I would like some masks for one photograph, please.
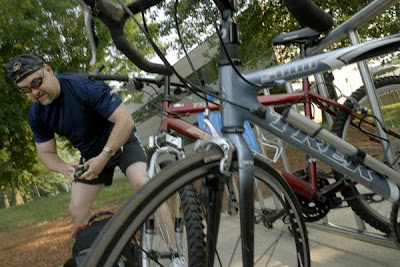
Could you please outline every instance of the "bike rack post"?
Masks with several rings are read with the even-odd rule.
[[[324,97],[329,98],[328,90],[326,84],[325,85],[325,80],[322,74],[320,73],[318,73],[314,75],[319,94]],[[331,115],[327,113],[326,114],[326,118],[330,127],[332,127],[333,123],[333,120]]]
[[[368,232],[361,233],[358,231],[352,228],[340,226],[329,223],[313,222],[315,223],[307,223],[307,227],[329,233],[334,234],[348,238],[351,238],[356,240],[365,242],[385,247],[398,250],[399,249],[394,241],[381,235]]]

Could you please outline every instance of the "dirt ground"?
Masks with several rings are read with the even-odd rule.
[[[37,266],[61,266],[70,258],[72,250],[73,242],[70,238],[72,225],[69,216],[55,221],[47,222],[17,230],[9,232],[0,233],[0,266],[14,267]],[[301,153],[289,148],[287,155],[291,164],[291,168],[293,172],[298,170],[305,166],[304,161],[298,160],[305,157]],[[102,210],[116,211],[119,206],[105,207]],[[366,139],[359,139],[357,143],[361,147],[367,143]],[[279,162],[276,166],[282,168],[282,166]]]
[[[48,222],[14,231],[0,234],[0,266],[60,266],[68,259],[71,254],[73,243],[69,236],[71,229],[71,220],[68,218],[65,218],[52,222]]]
[[[70,237],[72,227],[72,223],[70,217],[66,217],[55,221],[51,221],[28,227],[21,229],[8,232],[0,233],[0,266],[14,267],[23,267],[34,266],[48,267],[62,266],[71,256],[74,241]],[[112,206],[101,209],[115,212],[118,206]]]
[[[62,266],[71,256],[73,242],[70,237],[72,226],[70,217],[66,217],[55,221],[47,222],[17,230],[0,234],[0,266],[15,267],[37,266],[48,267]],[[298,157],[298,153],[288,153],[289,159]],[[104,208],[102,209],[113,211],[117,210],[117,206]]]

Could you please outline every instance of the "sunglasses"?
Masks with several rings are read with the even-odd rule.
[[[40,87],[42,85],[42,81],[44,76],[44,67],[43,70],[42,76],[34,79],[33,80],[29,86],[25,87],[18,87],[18,90],[23,93],[31,93],[32,89],[36,89]]]

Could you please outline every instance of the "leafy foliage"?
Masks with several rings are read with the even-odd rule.
[[[274,51],[272,45],[272,38],[281,32],[286,32],[300,28],[299,23],[291,16],[286,8],[282,4],[280,0],[270,0],[266,1],[256,0],[246,0],[241,2],[237,19],[242,36],[243,44],[241,45],[240,56],[244,63],[250,68],[260,64],[260,59],[265,59],[261,66],[267,66],[274,63],[271,56],[276,52],[280,53],[279,58],[286,59],[293,56],[293,49],[283,49]],[[177,4],[178,20],[184,44],[188,49],[203,42],[215,33],[214,27],[210,27],[211,23],[210,15],[207,11],[207,7],[204,3],[209,0],[199,1],[181,1]],[[359,33],[362,39],[377,38],[391,34],[398,33],[400,29],[399,16],[400,4],[398,3],[373,20],[370,24],[366,25],[359,29]],[[338,0],[316,0],[315,2],[325,9],[330,11],[334,19],[335,25],[339,25],[365,6],[371,2],[371,0],[358,0],[354,1]],[[153,11],[152,18],[162,18],[161,23],[162,35],[170,36],[175,30],[174,14],[176,1],[173,0],[164,2],[162,11],[158,10]],[[180,43],[176,37],[171,43],[172,47],[179,49],[181,54],[183,53]],[[346,38],[332,47],[344,46],[350,44]],[[220,15],[214,6],[213,11],[214,16],[218,19]],[[210,42],[213,42],[214,38],[210,38]]]

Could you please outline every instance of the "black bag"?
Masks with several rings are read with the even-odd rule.
[[[97,236],[106,224],[113,214],[112,212],[104,211],[95,214],[90,218],[88,223],[86,227],[77,233],[76,240],[72,250],[72,258],[67,261],[64,265],[64,267],[69,267],[82,266],[86,256],[91,250],[91,246],[95,240]],[[123,261],[123,266],[130,267],[138,266],[137,254],[137,247],[130,241],[124,250],[120,260]],[[100,219],[98,218],[107,216],[107,218]]]

